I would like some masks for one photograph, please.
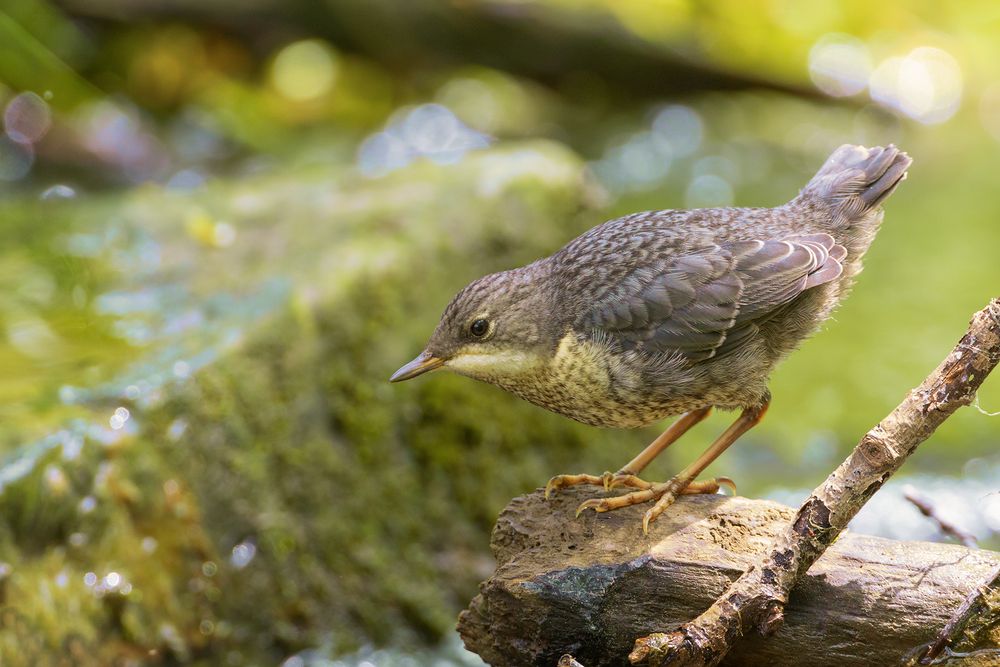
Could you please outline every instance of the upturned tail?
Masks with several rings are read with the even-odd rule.
[[[800,197],[817,199],[831,210],[835,227],[850,225],[853,221],[864,218],[871,212],[875,211],[904,178],[913,159],[893,145],[868,148],[862,146],[845,144],[835,150],[823,166],[803,190]]]

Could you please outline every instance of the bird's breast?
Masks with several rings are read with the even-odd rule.
[[[640,370],[599,341],[570,332],[563,336],[551,360],[535,373],[519,377],[515,381],[497,382],[500,386],[537,405],[584,423],[597,426],[627,428],[642,426],[679,412],[685,409],[653,387],[643,386]]]

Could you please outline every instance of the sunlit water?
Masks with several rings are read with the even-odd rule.
[[[233,280],[218,280],[217,289],[206,289],[200,272],[189,270],[192,259],[178,254],[177,245],[187,244],[195,254],[204,243],[193,237],[162,239],[126,216],[77,224],[67,204],[47,200],[63,198],[67,192],[49,189],[29,215],[49,216],[47,229],[35,236],[27,250],[0,259],[0,267],[16,261],[20,277],[18,290],[2,304],[7,336],[0,340],[0,355],[13,361],[0,380],[0,395],[5,396],[3,432],[7,447],[0,473],[0,487],[30,472],[35,461],[50,450],[62,446],[65,458],[74,458],[80,447],[90,443],[107,446],[136,428],[131,409],[148,407],[163,399],[164,390],[183,381],[241,341],[244,331],[287,301],[288,285],[285,279],[262,277],[238,288]],[[74,266],[76,273],[66,276],[64,265]]]
[[[322,649],[305,651],[290,657],[283,662],[281,667],[478,667],[486,664],[476,655],[464,649],[459,638],[456,636],[444,641],[439,647],[427,649],[397,648],[377,649],[366,647],[351,655],[334,657]]]
[[[908,491],[913,492],[930,503],[940,518],[978,539],[981,546],[996,549],[1000,542],[1000,458],[988,459],[975,459],[966,465],[965,474],[959,479],[927,474],[909,475],[891,479],[862,509],[848,528],[854,532],[904,540],[948,541],[935,521],[923,515],[905,496]],[[809,489],[776,490],[767,494],[768,498],[796,507],[808,496]]]

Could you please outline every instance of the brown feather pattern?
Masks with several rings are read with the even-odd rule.
[[[738,241],[711,245],[701,250],[678,256],[667,256],[652,265],[644,265],[626,276],[581,318],[580,327],[606,332],[621,341],[625,348],[664,353],[677,352],[694,361],[732,352],[751,336],[759,324],[793,301],[806,290],[836,279],[844,271],[840,262],[847,253],[828,233],[792,236],[779,240]]]

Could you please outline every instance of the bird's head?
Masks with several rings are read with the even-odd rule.
[[[391,376],[391,382],[407,380],[440,367],[445,367],[464,375],[503,386],[515,383],[518,377],[534,372],[548,360],[557,345],[561,323],[553,305],[554,298],[545,287],[544,268],[537,264],[526,267],[489,275],[474,281],[458,293],[447,307],[423,352]]]

